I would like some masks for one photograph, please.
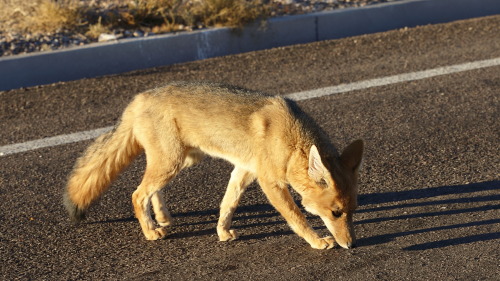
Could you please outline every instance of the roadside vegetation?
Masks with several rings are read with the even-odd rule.
[[[270,1],[258,0],[0,0],[0,31],[7,32],[38,34],[42,33],[75,32],[91,37],[96,38],[102,33],[117,29],[135,29],[144,32],[162,33],[180,30],[189,30],[195,28],[222,26],[238,27],[257,19],[268,17]]]
[[[241,27],[248,23],[262,21],[271,17],[286,15],[292,15],[368,5],[403,0],[0,0],[0,57],[42,51],[55,50],[68,47],[80,46],[98,41],[112,41],[127,38],[134,38],[171,32],[186,31],[214,27]]]

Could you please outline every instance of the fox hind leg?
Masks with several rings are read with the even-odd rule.
[[[157,191],[152,195],[151,200],[152,205],[155,216],[155,219],[159,225],[163,227],[167,226],[171,226],[173,224],[173,220],[166,206],[165,200],[161,191]],[[185,168],[189,167],[197,163],[203,159],[205,155],[204,153],[197,149],[192,148],[187,150],[181,170]]]
[[[161,207],[158,203],[164,199],[158,194],[157,194],[168,182],[171,179],[179,172],[175,169],[168,171],[157,170],[148,164],[143,180],[132,196],[132,201],[137,219],[138,219],[146,239],[151,240],[156,240],[166,236],[166,229],[163,227],[156,228],[156,227],[150,213],[152,200],[155,204],[155,212],[161,213],[161,215],[166,215],[162,209],[166,209],[162,203]]]
[[[185,149],[177,136],[175,126],[164,126],[164,130],[159,130],[146,126],[142,126],[135,132],[139,141],[143,147],[146,155],[146,169],[141,183],[131,197],[135,213],[146,239],[150,240],[154,240],[162,238],[168,233],[163,226],[167,225],[171,222],[169,214],[165,206],[165,201],[159,191],[180,171],[184,161],[185,155]],[[161,227],[156,228],[155,224],[151,217],[151,203],[157,219]],[[151,122],[141,122],[144,124],[151,124]]]
[[[248,186],[250,184],[254,181],[255,177],[249,172],[245,170],[238,167],[235,167],[231,174],[231,177],[228,184],[226,192],[221,203],[220,210],[220,215],[217,227],[217,231],[220,241],[228,241],[233,240],[239,238],[235,231],[230,229],[232,218],[238,204],[240,200],[241,196]]]
[[[153,210],[155,215],[155,219],[159,225],[163,227],[168,226],[172,226],[173,222],[172,218],[167,208],[166,207],[166,203],[162,193],[161,194],[161,190],[159,190],[153,194],[151,198],[151,202],[153,207]]]

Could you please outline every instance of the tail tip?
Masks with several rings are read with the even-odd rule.
[[[80,208],[69,198],[68,194],[64,194],[64,204],[69,215],[70,219],[73,223],[77,223],[85,219],[86,214],[85,210]]]

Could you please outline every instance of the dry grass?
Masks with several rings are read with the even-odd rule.
[[[35,33],[51,33],[65,31],[82,33],[92,37],[97,37],[99,33],[106,32],[115,28],[135,28],[158,33],[193,27],[228,26],[239,27],[260,17],[266,17],[268,11],[266,1],[262,0],[0,0],[0,32]]]
[[[206,26],[225,26],[238,27],[245,23],[251,22],[257,18],[268,14],[268,8],[262,4],[262,1],[256,0],[249,1],[241,0],[237,1],[217,0],[210,0],[208,1],[200,1],[200,5],[194,9],[195,13]]]
[[[102,24],[102,19],[101,16],[96,24],[90,24],[88,28],[88,30],[85,34],[91,38],[98,38],[100,34],[106,33],[110,33],[111,31],[109,27]]]
[[[27,32],[35,33],[54,32],[65,28],[70,29],[78,25],[80,19],[78,11],[78,2],[75,0],[60,0],[56,2],[51,0],[0,0],[0,30],[4,31]]]

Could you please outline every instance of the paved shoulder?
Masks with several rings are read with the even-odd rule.
[[[89,213],[88,220],[84,224],[70,225],[62,204],[61,191],[78,155],[89,145],[89,140],[7,155],[0,158],[0,220],[3,228],[0,234],[0,276],[4,279],[78,279],[177,280],[218,279],[319,280],[332,277],[344,280],[430,280],[495,280],[498,271],[499,199],[498,103],[500,65],[489,65],[441,75],[354,89],[333,95],[318,95],[314,98],[298,101],[304,110],[310,113],[341,148],[357,137],[365,139],[367,146],[360,188],[359,208],[354,218],[359,247],[349,251],[337,248],[329,251],[314,251],[293,233],[283,219],[269,204],[257,185],[252,185],[244,196],[236,214],[234,225],[242,237],[231,243],[219,243],[215,232],[220,204],[232,167],[224,161],[210,158],[183,172],[166,187],[167,203],[176,223],[167,239],[153,242],[144,240],[132,210],[130,199],[144,172],[145,157],[141,156],[124,172]],[[500,57],[499,16],[484,18],[256,52],[130,73],[123,75],[82,80],[0,93],[0,145],[7,145],[112,126],[118,119],[124,107],[137,92],[175,80],[208,80],[225,82],[276,94],[287,94],[333,87],[424,71],[493,60]],[[308,216],[311,225],[324,236],[328,233],[319,218]]]

